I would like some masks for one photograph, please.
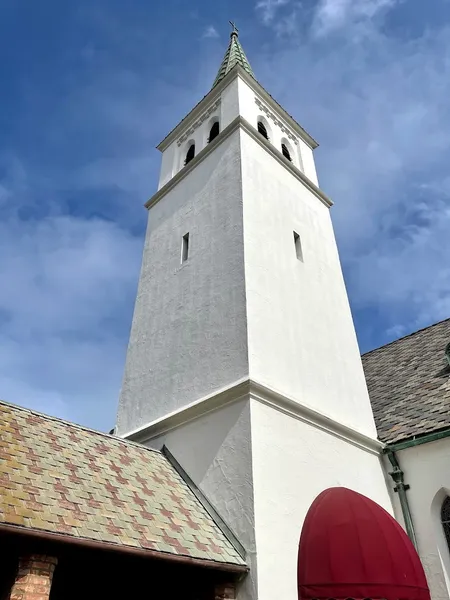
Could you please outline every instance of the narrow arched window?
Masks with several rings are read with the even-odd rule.
[[[450,498],[448,495],[444,501],[441,508],[441,521],[444,532],[449,550],[450,548]]]
[[[210,132],[208,140],[208,144],[209,143],[215,139],[219,134],[220,132],[220,128],[219,123],[217,120],[212,126]]]
[[[289,150],[285,144],[283,142],[281,146],[282,148],[282,152],[283,156],[285,156],[288,160],[292,162],[292,159]]]
[[[192,143],[189,148],[186,155],[185,161],[185,165],[186,165],[194,158],[195,154],[195,143]]]
[[[258,128],[258,132],[265,138],[268,140],[269,139],[266,127],[265,126],[262,121],[258,121],[257,128]]]

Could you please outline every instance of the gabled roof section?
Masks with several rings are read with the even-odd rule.
[[[129,550],[175,558],[186,557],[192,561],[220,568],[241,567],[245,571],[245,563],[196,496],[162,453],[130,442],[8,404],[0,402],[0,525],[20,527],[24,532],[62,535],[68,541],[108,544],[124,551]]]
[[[239,65],[250,75],[255,78],[253,71],[238,38],[238,30],[233,26],[230,42],[212,87],[213,88],[237,65]]]
[[[450,319],[447,319],[363,355],[362,360],[379,437],[383,442],[392,443],[412,438],[450,427],[450,367],[445,355],[445,350],[450,341]]]

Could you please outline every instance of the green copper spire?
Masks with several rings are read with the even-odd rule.
[[[228,73],[230,70],[238,64],[248,73],[253,77],[255,77],[244,51],[238,39],[238,30],[233,22],[229,21],[233,29],[231,33],[231,37],[229,45],[212,87],[214,88]]]

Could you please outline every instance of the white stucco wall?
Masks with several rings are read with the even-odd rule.
[[[261,117],[268,130],[270,143],[281,152],[281,145],[284,140],[287,140],[290,147],[292,160],[293,164],[302,171],[314,183],[318,185],[317,176],[313,156],[313,151],[307,145],[286,122],[283,117],[281,110],[277,110],[267,104],[259,93],[258,95],[243,79],[238,78],[239,92],[239,109],[240,115],[246,119],[256,129],[258,121]],[[286,135],[286,129],[295,139],[295,140]],[[262,109],[262,105],[266,110]]]
[[[355,332],[341,269],[329,209],[292,174],[244,131],[242,131],[242,178],[244,205],[244,240],[248,335],[250,376],[254,379],[372,437],[377,437],[365,381]],[[300,235],[304,261],[297,260],[294,244],[294,230]]]
[[[418,551],[425,569],[433,600],[448,600],[449,596],[450,566],[450,555],[440,522],[440,509],[446,494],[450,495],[450,438],[446,438],[439,441],[424,444],[397,452],[397,458],[405,477],[405,483],[410,485],[407,495],[415,530],[418,546]],[[397,519],[402,522],[401,509],[397,494],[394,494],[394,506]],[[386,461],[386,468],[390,470],[389,465]]]
[[[189,114],[186,120],[186,126],[182,128],[176,139],[163,150],[158,189],[162,188],[177,173],[183,168],[187,151],[191,143],[194,142],[196,155],[207,146],[212,121],[217,120],[220,126],[220,131],[226,128],[239,114],[238,81],[236,77],[218,94],[212,94],[209,101],[205,101],[205,106],[194,120]],[[182,144],[178,142],[183,138]]]
[[[298,134],[287,122],[280,108],[271,106],[251,87],[240,76],[236,76],[218,93],[213,92],[201,103],[201,109],[195,118],[188,114],[185,126],[181,128],[176,138],[162,151],[162,159],[158,189],[162,188],[177,173],[183,168],[187,151],[191,143],[195,143],[195,151],[196,155],[207,146],[211,124],[216,118],[219,122],[221,131],[227,127],[236,117],[241,116],[256,129],[259,119],[266,125],[270,142],[281,153],[282,142],[286,144],[290,152],[293,164],[308,176],[311,181],[318,185],[317,175],[312,150]]]
[[[251,571],[239,591],[238,600],[272,600],[275,596],[287,600],[297,600],[296,580],[298,543],[304,519],[313,500],[324,490],[333,486],[346,486],[366,495],[393,514],[393,510],[385,476],[379,456],[271,406],[248,397],[191,420],[145,442],[149,446],[159,449],[165,445],[204,493],[244,546]]]
[[[156,204],[149,211],[143,260],[119,405],[117,428],[119,436],[232,383],[248,374],[245,294],[239,135],[237,131],[219,145]],[[189,260],[180,264],[182,236],[189,231]]]
[[[344,486],[366,495],[392,513],[392,507],[384,474],[379,457],[334,436],[252,399],[251,411],[252,451],[258,586],[260,600],[272,600],[277,597],[286,600],[297,600],[297,552],[303,521],[312,502],[323,490],[333,486]]]
[[[116,427],[120,435],[152,423],[141,441],[158,448],[165,444],[245,545],[252,572],[238,593],[243,600],[296,599],[296,565],[297,547],[303,520],[312,501],[323,489],[340,484],[364,493],[389,510],[390,500],[378,456],[304,421],[298,405],[303,404],[372,438],[376,433],[328,208],[284,165],[242,128],[214,145],[150,210],[144,255]],[[238,77],[222,91],[218,109],[222,130],[240,114],[256,129],[258,116],[264,113],[269,120],[271,142],[280,149],[287,125],[263,109],[253,89]],[[214,409],[211,397],[185,413],[182,408],[250,376],[253,381],[252,390],[265,388],[280,399],[283,395],[298,403],[289,415],[281,401],[275,407],[266,399],[229,399],[230,404]],[[309,178],[316,181],[312,150],[299,143],[295,160]],[[178,164],[176,141],[164,152],[161,183],[174,175]],[[182,235],[190,233],[189,261],[180,265]],[[203,141],[207,120],[199,120],[192,135]],[[297,260],[293,232],[300,234],[304,260]]]
[[[238,596],[239,600],[253,600],[257,598],[256,576],[257,572],[255,541],[250,409],[250,400],[246,399],[224,407],[174,429],[165,434],[147,441],[146,444],[159,450],[165,445],[209,500],[246,549],[247,555],[246,559],[251,571],[240,588]]]

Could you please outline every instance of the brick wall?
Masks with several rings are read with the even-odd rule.
[[[19,566],[15,581],[13,585],[9,596],[9,600],[48,600],[50,592],[54,569],[58,560],[54,557],[43,555],[31,555],[26,557],[22,557],[19,562]]]
[[[236,591],[234,583],[223,583],[215,586],[215,600],[235,600],[236,596]]]

